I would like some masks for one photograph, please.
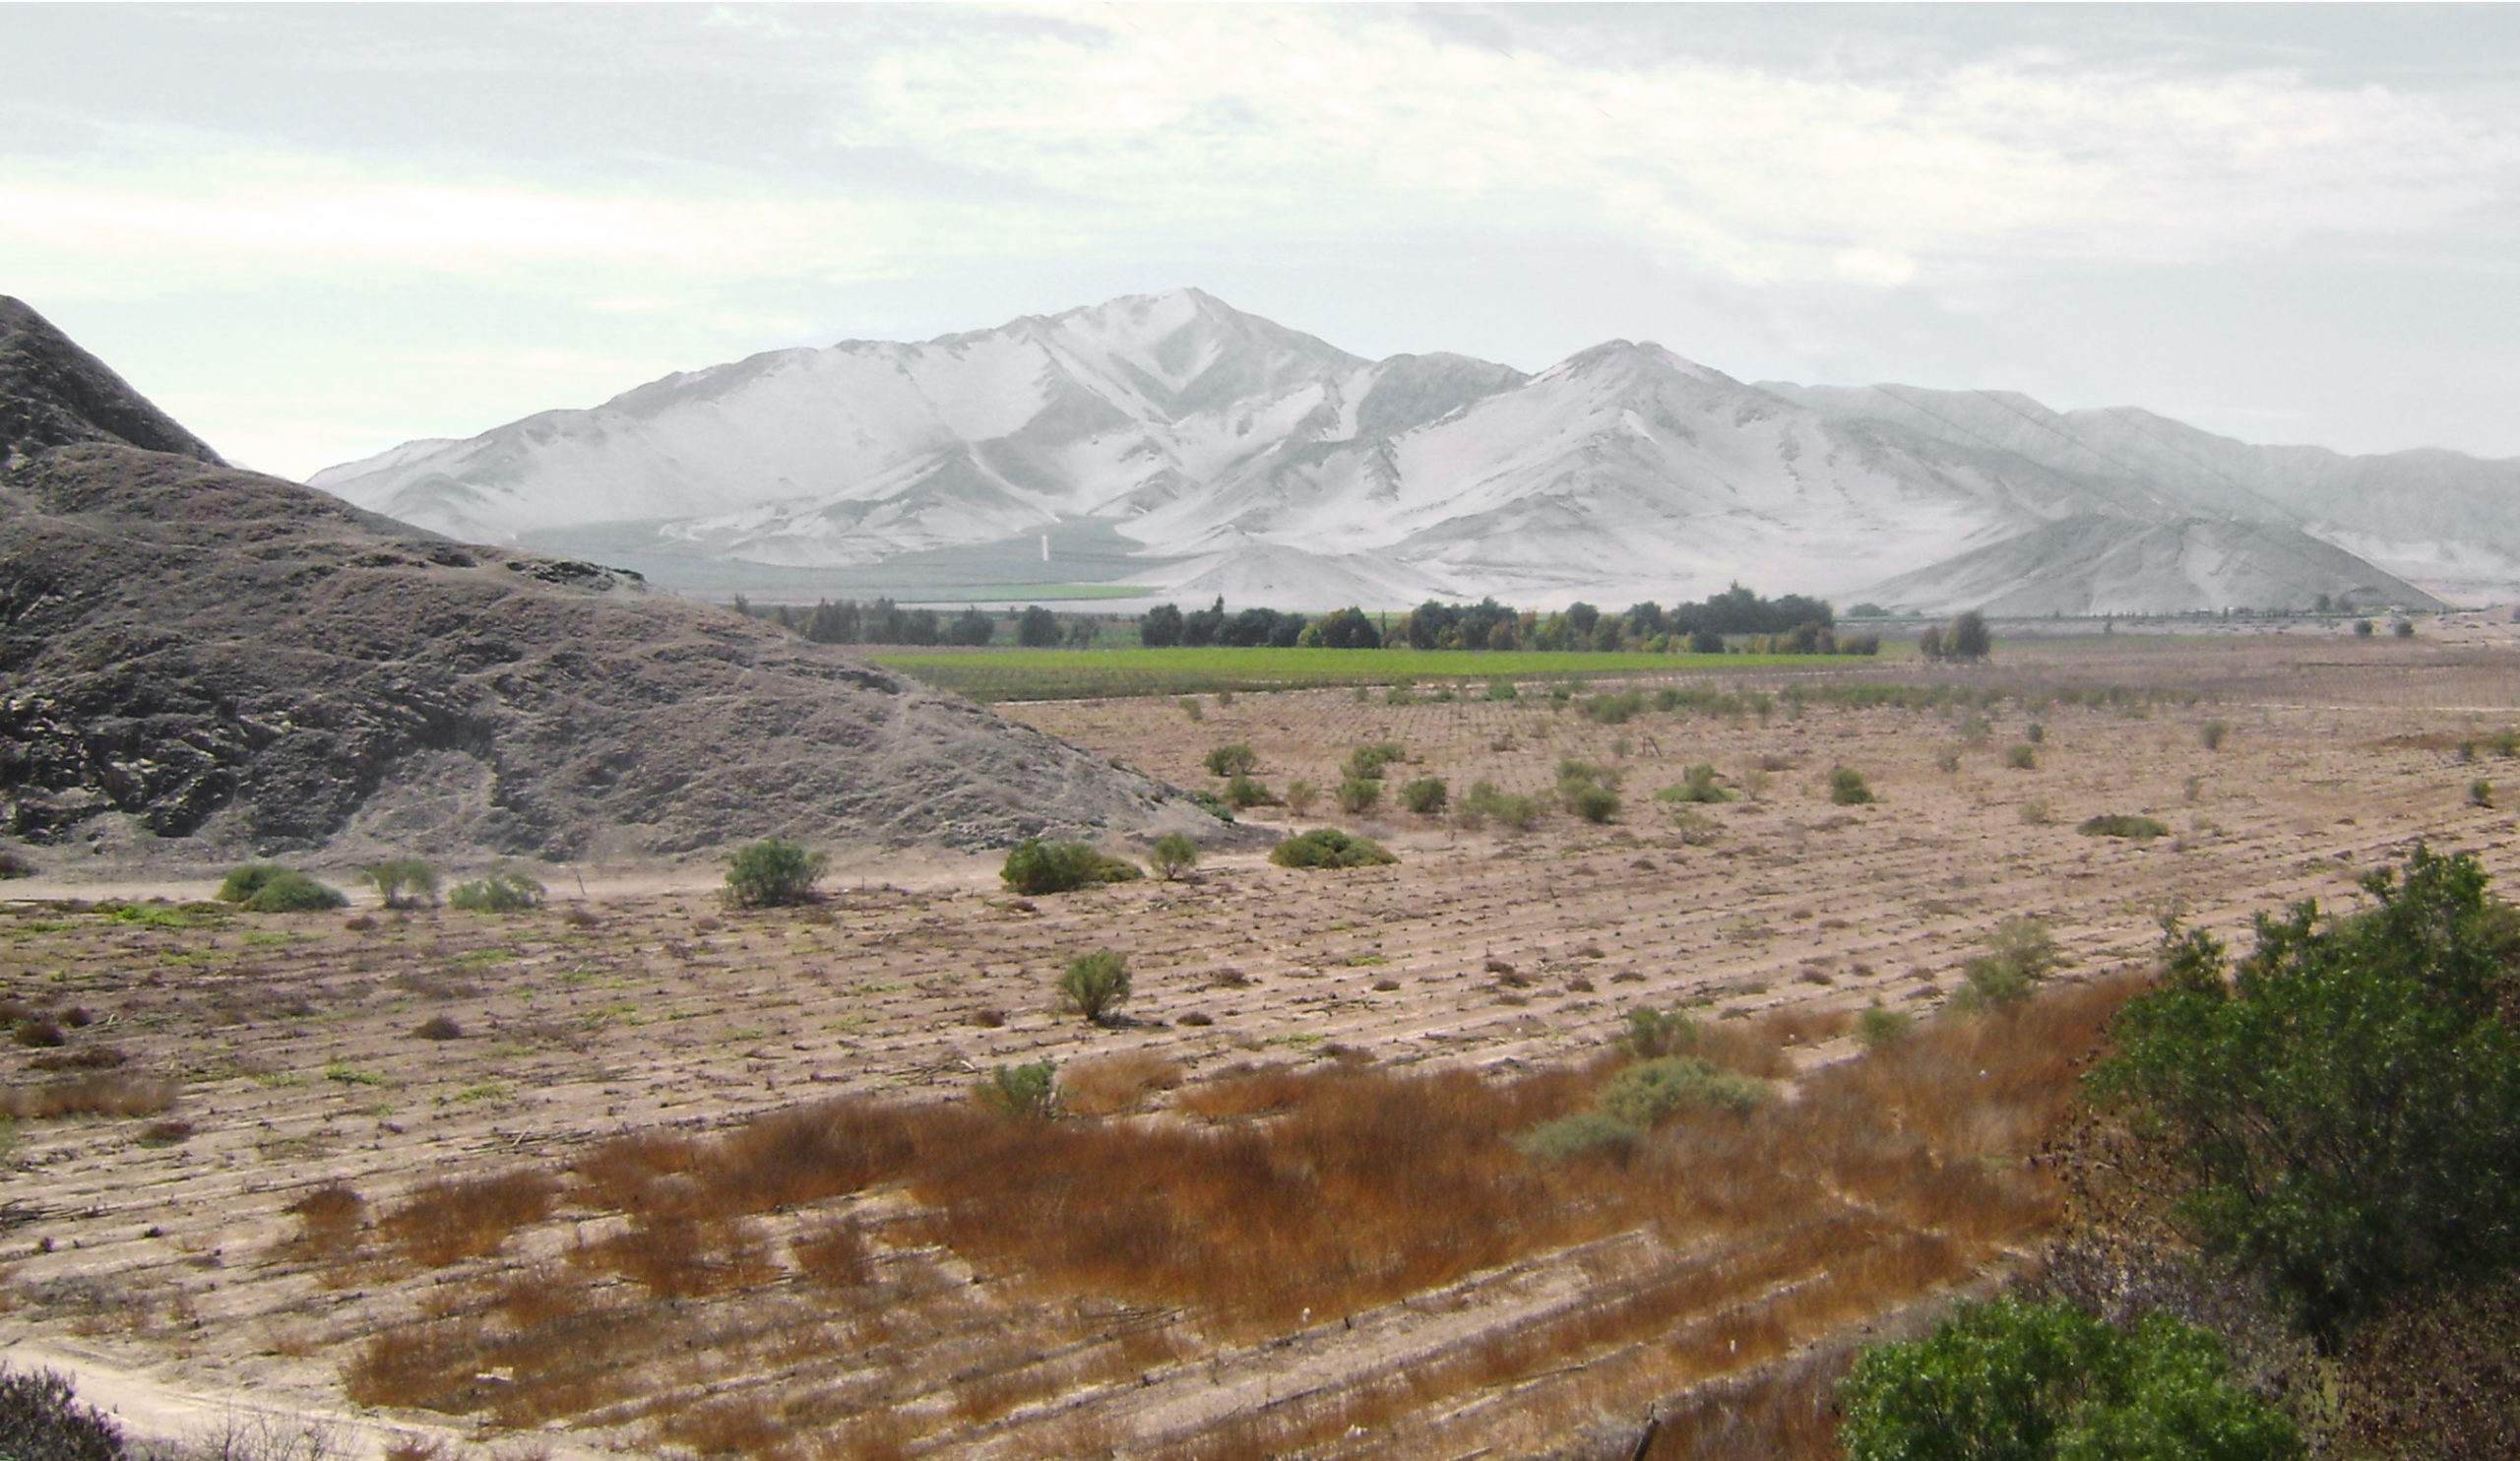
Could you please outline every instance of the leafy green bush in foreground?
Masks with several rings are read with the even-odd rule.
[[[1926,1339],[1874,1346],[1860,1357],[1840,1389],[1843,1414],[1838,1439],[1850,1461],[2287,1461],[2303,1453],[2293,1425],[2273,1409],[2226,1381],[2224,1352],[2213,1336],[2163,1314],[2149,1316],[2131,1330],[2110,1326],[2066,1304],[2001,1301],[1962,1304]]]
[[[2438,857],[2419,847],[2400,876],[2384,869],[2363,880],[2375,908],[2324,920],[2312,901],[2256,921],[2254,951],[2232,967],[2221,944],[2201,932],[2168,933],[2161,985],[2126,1005],[2111,1027],[2116,1052],[2094,1070],[2089,1084],[2188,1179],[2176,1216],[2206,1249],[2235,1257],[2288,1300],[2302,1325],[2327,1339],[2396,1296],[2520,1268],[2520,1040],[2506,1020],[2520,1005],[2520,910],[2487,894],[2487,876],[2473,856]]]

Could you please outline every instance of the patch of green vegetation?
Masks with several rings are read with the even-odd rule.
[[[2099,814],[2085,820],[2075,828],[2080,834],[2088,836],[2105,836],[2142,841],[2148,841],[2170,834],[2172,828],[2156,819],[2138,814]]]
[[[1000,877],[1013,892],[1028,896],[1053,894],[1098,884],[1130,881],[1143,877],[1141,869],[1121,858],[1102,855],[1086,843],[1046,843],[1037,839],[1026,839],[1011,850],[1002,867]]]
[[[344,1060],[334,1060],[325,1066],[322,1073],[326,1080],[348,1085],[377,1087],[390,1084],[389,1079],[382,1074],[355,1067]]]
[[[1268,858],[1277,865],[1297,868],[1347,868],[1397,863],[1398,857],[1371,840],[1326,827],[1288,838],[1271,851]]]
[[[1227,691],[1386,685],[1410,681],[1464,678],[1624,677],[1678,671],[1742,670],[1828,664],[1826,657],[1514,651],[1505,652],[1203,647],[1199,648],[1067,650],[1004,648],[954,650],[867,647],[860,654],[939,687],[982,701],[1186,695]]]

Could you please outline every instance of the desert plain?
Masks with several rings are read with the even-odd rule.
[[[1188,875],[1019,898],[985,858],[837,848],[818,903],[751,912],[724,906],[715,864],[537,866],[548,902],[505,916],[428,907],[256,916],[206,905],[209,885],[0,884],[0,995],[17,1010],[0,1203],[0,1345],[61,1369],[141,1432],[251,1422],[304,1455],[571,1456],[1582,1456],[1675,1455],[1758,1454],[1691,1396],[1736,1396],[1918,1306],[2032,1260],[2065,1201],[2042,1156],[2071,1117],[2071,1080],[2173,916],[2245,947],[2250,917],[2303,898],[2352,907],[2360,877],[2423,841],[2509,876],[2520,785],[2520,630],[2482,611],[2425,619],[2415,639],[2356,638],[2337,620],[2230,631],[2003,638],[1988,665],[1935,667],[1905,657],[1491,694],[1486,682],[1001,705],[1008,716],[1183,788],[1217,790],[1207,752],[1247,743],[1269,788],[1321,787],[1321,805],[1242,812],[1270,829],[1336,825],[1385,842],[1397,864],[1333,871],[1275,867],[1258,851],[1210,852]],[[1757,1111],[1690,1113],[1633,1143],[1549,1161],[1515,1138],[1587,1110],[1641,1009],[1684,1015],[1692,1050],[1767,1084]],[[1969,1012],[1962,967],[2015,919],[2043,922],[2057,954],[2042,994],[2018,1009]],[[1338,812],[1326,793],[1354,747],[1400,745],[1385,784],[1442,778],[1451,810]],[[1060,969],[1098,948],[1126,958],[1134,995],[1100,1025],[1061,1007]],[[1045,1060],[1057,1068],[1056,1118],[1005,1114],[973,1095],[995,1074]],[[1620,798],[1606,822],[1570,816],[1552,795],[1566,761],[1602,767]],[[1476,781],[1548,807],[1527,831],[1460,811]],[[1658,800],[1705,764],[1732,800]],[[2158,821],[2144,839],[2079,831],[2109,813]],[[1830,778],[1856,769],[1875,799],[1838,805]]]

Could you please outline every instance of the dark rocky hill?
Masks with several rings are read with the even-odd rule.
[[[491,856],[665,858],[773,833],[818,842],[982,848],[1039,832],[1095,837],[1225,829],[1177,792],[955,698],[721,609],[652,593],[633,574],[438,539],[277,478],[235,471],[21,303],[0,298],[0,422],[9,434],[0,484],[0,830],[33,846],[120,853],[169,866],[294,850],[346,860],[399,850],[453,860]]]

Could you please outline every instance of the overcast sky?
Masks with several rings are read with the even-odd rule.
[[[423,435],[469,435],[540,409],[590,405],[654,376],[788,345],[919,338],[1187,284],[1362,355],[1451,349],[1534,369],[1610,337],[1649,340],[1739,378],[2019,389],[2060,408],[2135,403],[2247,440],[2520,456],[2520,6],[974,8],[0,6],[0,290],[26,298],[229,456],[291,476]]]

